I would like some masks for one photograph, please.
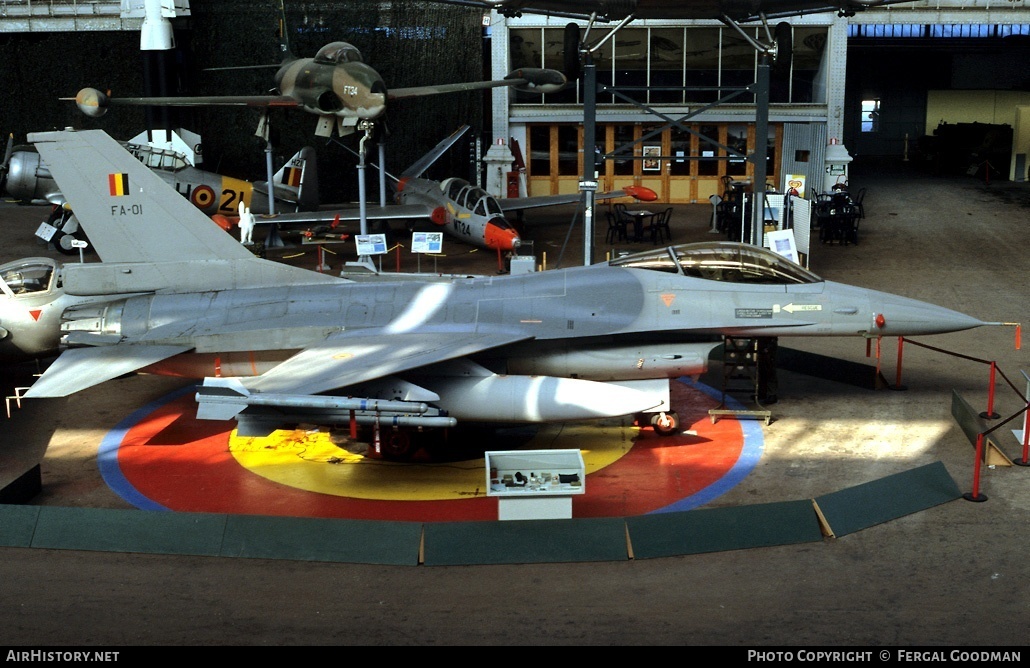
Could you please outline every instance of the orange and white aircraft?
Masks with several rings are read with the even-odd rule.
[[[454,132],[402,173],[400,177],[388,175],[394,183],[396,204],[380,207],[367,207],[366,221],[429,219],[452,237],[475,246],[500,252],[515,252],[521,244],[521,237],[513,225],[505,218],[505,214],[521,210],[580,202],[581,193],[516,198],[499,198],[461,178],[450,178],[440,181],[420,178],[425,171],[470,128],[466,125]],[[276,224],[282,227],[293,227],[309,225],[337,225],[342,221],[360,221],[360,209],[288,213],[256,217],[256,224]],[[632,197],[642,201],[654,201],[658,195],[646,187],[632,186],[621,190],[595,194],[598,200]]]

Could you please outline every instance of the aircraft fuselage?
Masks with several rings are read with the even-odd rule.
[[[386,85],[376,70],[362,61],[356,48],[344,42],[334,42],[322,48],[314,58],[305,58],[289,61],[278,70],[274,80],[282,95],[295,99],[305,111],[319,115],[330,115],[351,119],[373,120],[382,116],[386,108]]]
[[[205,293],[137,296],[113,301],[98,314],[96,306],[74,307],[64,312],[64,331],[116,337],[124,342],[189,346],[199,353],[232,353],[302,349],[337,333],[379,329],[387,333],[471,331],[487,334],[496,331],[541,342],[566,341],[681,341],[731,336],[837,336],[926,335],[978,326],[979,321],[954,311],[898,296],[827,281],[793,284],[731,283],[628,267],[596,265],[527,275],[460,279],[443,283],[382,282],[227,290]]]
[[[522,243],[518,233],[505,217],[497,200],[483,189],[473,186],[463,179],[453,178],[440,182],[417,178],[405,178],[398,184],[397,203],[405,205],[421,205],[432,211],[429,219],[455,237],[473,245],[503,252],[515,251]]]

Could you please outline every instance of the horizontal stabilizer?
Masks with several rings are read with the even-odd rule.
[[[64,351],[29,389],[23,396],[31,398],[63,397],[140,369],[191,349],[187,346],[139,345],[121,344],[123,345],[86,348],[75,348]]]

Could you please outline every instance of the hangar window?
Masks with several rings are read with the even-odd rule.
[[[864,133],[872,133],[879,132],[880,128],[879,118],[880,108],[880,99],[870,99],[868,100],[863,100],[861,104],[861,131]]]
[[[596,101],[598,105],[624,104],[630,101],[640,104],[700,104],[725,101],[745,102],[748,98],[735,99],[757,80],[758,52],[738,30],[727,27],[666,27],[623,28],[614,39],[604,40],[592,54],[599,88]],[[772,100],[774,104],[797,103],[824,103],[825,60],[828,32],[827,26],[800,26],[792,29],[793,51],[792,64],[779,78]],[[541,67],[566,71],[564,32],[563,28],[514,28],[509,30],[510,68]],[[518,105],[582,104],[582,85],[577,82],[559,92],[546,94],[516,91],[513,100]],[[764,30],[749,26],[745,32],[751,39],[765,39]]]

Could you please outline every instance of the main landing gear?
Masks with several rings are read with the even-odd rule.
[[[665,412],[644,414],[638,416],[637,424],[641,426],[649,425],[653,427],[655,433],[661,436],[669,436],[680,433],[680,420],[677,413],[670,411]]]
[[[65,255],[77,255],[80,250],[76,247],[71,243],[77,240],[88,241],[85,233],[79,225],[77,220],[72,212],[61,207],[55,207],[46,222],[55,229],[49,241],[55,250]]]

